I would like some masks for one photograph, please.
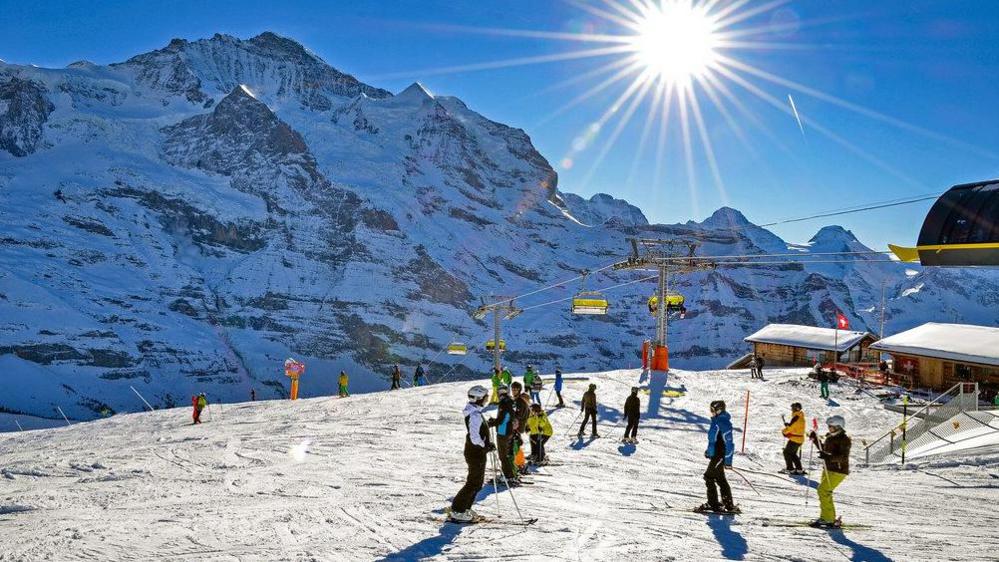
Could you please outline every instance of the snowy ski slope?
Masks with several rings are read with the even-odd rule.
[[[0,435],[0,560],[509,560],[994,560],[999,547],[997,500],[999,455],[925,462],[904,469],[856,467],[836,495],[841,516],[857,528],[838,533],[764,523],[808,521],[818,515],[814,494],[805,508],[803,483],[774,472],[781,464],[780,418],[792,401],[802,401],[808,417],[845,414],[857,461],[862,453],[860,439],[874,437],[898,419],[869,396],[835,385],[831,402],[817,399],[818,390],[799,370],[767,371],[767,381],[751,381],[745,372],[673,372],[668,387],[685,387],[687,395],[674,399],[642,394],[643,419],[637,448],[617,442],[624,425],[615,425],[629,388],[639,381],[639,371],[628,370],[589,375],[598,386],[602,439],[579,443],[566,438],[587,380],[567,380],[565,395],[572,405],[551,415],[556,434],[548,447],[553,464],[514,493],[524,515],[541,519],[535,526],[483,525],[462,528],[433,521],[460,486],[464,475],[462,410],[467,382],[351,397],[248,403],[213,408],[202,426],[191,426],[187,408],[118,416],[72,427]],[[703,456],[709,399],[726,399],[735,422],[741,426],[746,389],[751,390],[746,454],[736,456],[736,465],[760,492],[758,496],[734,473],[729,476],[744,514],[734,519],[696,515],[688,510],[703,501]],[[495,515],[498,498],[487,484],[476,507],[481,513]],[[508,493],[498,496],[501,518],[517,519]]]

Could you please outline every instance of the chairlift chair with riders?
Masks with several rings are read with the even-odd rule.
[[[606,298],[598,291],[589,291],[585,290],[586,279],[589,273],[585,271],[582,275],[581,291],[572,298],[571,311],[573,314],[586,315],[606,315],[609,308],[609,304]]]
[[[685,298],[681,293],[669,292],[666,295],[665,307],[667,315],[675,313],[679,313],[680,319],[684,318],[687,310],[685,307]],[[654,317],[658,312],[658,295],[653,294],[648,300],[648,307],[650,312]]]
[[[485,345],[485,349],[488,351],[493,351],[496,347],[496,343],[492,340],[488,340]],[[499,351],[506,351],[506,344],[504,339],[500,339],[498,345]]]

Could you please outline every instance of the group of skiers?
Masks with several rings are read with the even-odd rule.
[[[532,453],[525,461],[538,465],[547,464],[544,448],[553,431],[540,399],[540,388],[535,386],[541,377],[529,365],[524,384],[513,382],[509,371],[497,368],[493,377],[493,396],[498,406],[495,418],[486,420],[483,413],[489,399],[489,390],[477,384],[468,391],[468,403],[463,412],[467,431],[464,452],[468,473],[465,484],[452,501],[449,520],[460,523],[474,522],[478,517],[472,509],[475,497],[484,485],[487,456],[495,451],[497,464],[501,465],[502,477],[498,484],[515,487],[522,483],[520,476],[526,465],[521,449],[523,433],[528,434]],[[782,416],[783,425],[785,473],[792,475],[806,475],[801,462],[801,450],[806,438],[810,440],[825,466],[817,489],[820,506],[820,517],[809,525],[820,528],[837,528],[841,526],[833,500],[833,492],[849,474],[850,438],[846,435],[844,418],[838,414],[825,420],[829,431],[821,439],[816,431],[806,432],[806,417],[801,404],[796,402],[791,405],[791,421]],[[731,417],[722,399],[710,402],[711,421],[704,455],[709,461],[703,476],[706,487],[707,502],[693,510],[699,513],[731,515],[742,513],[733,498],[725,471],[733,469],[735,447]],[[633,387],[624,405],[623,418],[627,423],[622,442],[636,443],[641,408],[638,387]],[[578,433],[579,438],[583,437],[587,424],[592,426],[591,437],[598,438],[596,385],[591,383],[581,399],[581,413],[584,417]],[[556,382],[560,408],[564,405],[561,397],[562,373],[556,368]],[[489,427],[496,427],[495,444],[491,439]],[[524,390],[526,386],[531,389],[530,398]]]
[[[763,374],[762,370],[765,364],[764,358],[754,353],[751,357],[749,362],[751,378],[763,380]]]
[[[400,366],[397,363],[393,368],[391,375],[391,385],[390,390],[396,390],[401,388],[403,376]],[[422,365],[418,365],[414,372],[411,386],[416,387],[427,385],[426,375]]]

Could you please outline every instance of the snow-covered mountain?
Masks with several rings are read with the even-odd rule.
[[[730,209],[721,209],[703,222],[651,226],[637,207],[603,194],[586,199],[558,190],[557,175],[524,131],[491,121],[452,97],[435,95],[416,83],[395,96],[334,69],[293,40],[266,33],[248,40],[221,35],[198,41],[173,40],[165,48],[105,67],[81,61],[61,70],[0,63],[0,408],[51,417],[57,405],[76,418],[142,407],[133,387],[155,405],[181,404],[196,390],[227,399],[284,394],[282,361],[292,355],[308,363],[303,395],[330,393],[340,368],[352,373],[355,390],[383,389],[391,364],[428,364],[431,380],[482,373],[490,362],[482,346],[491,327],[469,315],[483,296],[520,293],[620,260],[629,250],[628,237],[688,236],[703,240],[701,253],[718,255],[863,250],[864,246],[841,227],[825,227],[807,245],[791,245]],[[841,263],[724,267],[677,280],[688,299],[688,318],[671,326],[670,341],[676,366],[717,367],[744,353],[743,337],[770,321],[830,324],[835,308],[845,310],[856,327],[877,329],[881,282],[888,284],[890,333],[934,318],[994,325],[999,319],[999,284],[994,273],[975,271],[914,271],[870,257]],[[639,344],[654,328],[643,304],[653,286],[643,282],[609,293],[613,310],[608,317],[572,318],[565,302],[529,310],[508,324],[506,359],[516,370],[533,363],[587,371],[635,365]],[[581,285],[575,282],[521,301],[524,308],[571,296]],[[588,278],[589,289],[639,279],[640,272],[607,272]],[[469,343],[473,352],[458,359],[439,353],[454,338]]]

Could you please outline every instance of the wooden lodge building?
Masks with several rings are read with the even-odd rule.
[[[892,374],[899,378],[899,382],[908,386],[944,390],[960,382],[977,382],[982,386],[983,394],[990,395],[999,388],[999,327],[953,324],[929,323],[886,338],[872,345],[871,350],[890,354],[893,359]]]
[[[811,367],[817,362],[824,364],[835,362],[877,362],[877,355],[869,350],[871,344],[877,341],[877,337],[870,333],[809,326],[785,324],[770,324],[743,340],[752,345],[753,353],[763,358],[766,367],[780,366]]]

